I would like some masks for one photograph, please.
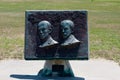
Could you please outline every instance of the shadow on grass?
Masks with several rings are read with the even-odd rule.
[[[41,72],[39,72],[38,75],[25,75],[21,74],[23,75],[19,74],[11,74],[10,77],[19,79],[23,80],[27,79],[25,80],[86,80],[84,78],[80,77],[41,77]]]

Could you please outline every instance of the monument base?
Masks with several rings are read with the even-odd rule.
[[[43,77],[74,77],[74,75],[69,62],[68,60],[46,60],[43,70],[41,72],[40,76]]]

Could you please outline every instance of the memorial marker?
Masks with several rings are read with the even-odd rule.
[[[25,59],[28,60],[46,60],[43,71],[42,72],[42,76],[74,76],[74,75],[71,68],[69,63],[68,60],[88,60],[89,55],[88,52],[88,34],[87,15],[87,11],[54,11],[36,10],[27,10],[25,14],[25,54]]]

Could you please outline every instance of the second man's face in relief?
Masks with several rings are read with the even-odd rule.
[[[68,38],[71,34],[72,32],[70,26],[66,25],[64,25],[64,27],[63,25],[61,29],[62,31],[62,35],[64,39]]]

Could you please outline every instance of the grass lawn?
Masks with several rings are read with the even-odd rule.
[[[8,59],[10,58],[23,59],[24,47],[24,30],[25,18],[24,20],[25,14],[25,10],[88,10],[88,20],[89,30],[90,54],[90,58],[104,58],[112,60],[119,63],[120,64],[120,21],[120,0],[0,0],[0,59]]]

